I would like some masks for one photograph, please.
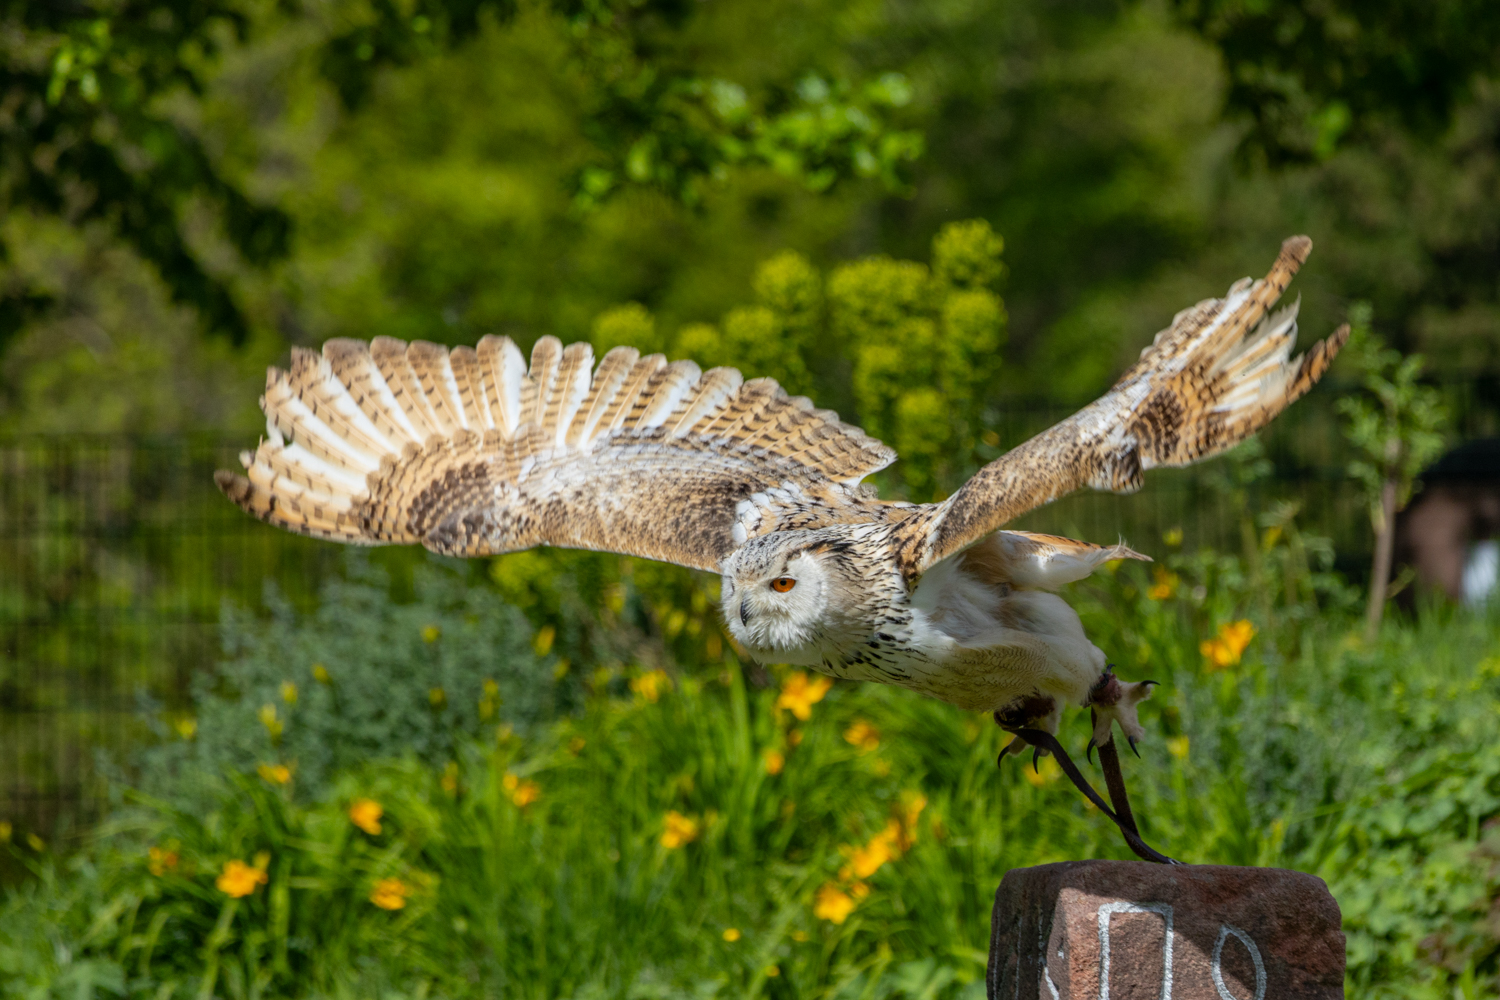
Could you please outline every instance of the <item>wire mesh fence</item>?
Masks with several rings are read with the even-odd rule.
[[[310,601],[319,582],[337,568],[337,554],[333,548],[267,529],[224,502],[212,485],[212,470],[233,463],[232,443],[210,436],[135,438],[69,436],[0,440],[0,818],[15,818],[30,828],[50,829],[60,817],[89,813],[100,797],[94,758],[98,750],[126,747],[144,735],[138,704],[147,697],[169,708],[183,703],[190,674],[212,664],[217,649],[216,623],[223,600],[259,604],[267,581],[274,581],[293,601]]]
[[[103,801],[96,755],[135,746],[148,733],[141,707],[147,702],[167,712],[186,707],[189,678],[214,665],[218,650],[217,621],[224,601],[259,607],[272,583],[296,605],[312,606],[321,583],[341,570],[340,547],[287,534],[248,518],[219,495],[212,482],[213,469],[234,467],[243,438],[204,434],[155,437],[56,436],[0,439],[0,817],[43,831],[67,820],[87,820]],[[1331,536],[1349,567],[1358,568],[1369,541],[1362,501],[1346,479],[1335,423],[1325,405],[1308,407],[1266,439],[1265,476],[1236,484],[1231,465],[1157,473],[1133,497],[1079,494],[1028,515],[1017,526],[1109,543],[1122,536],[1146,552],[1160,552],[1162,533],[1180,528],[1187,544],[1238,548],[1246,510],[1260,510],[1279,498],[1298,501],[1304,530]],[[1007,447],[1048,424],[1058,413],[1030,411],[999,415],[994,424]]]

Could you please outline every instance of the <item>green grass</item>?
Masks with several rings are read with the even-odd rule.
[[[1078,857],[1129,857],[1112,826],[1049,768],[1029,780],[1018,758],[995,767],[1003,736],[991,722],[893,688],[837,683],[802,722],[776,701],[794,672],[745,670],[726,652],[720,661],[681,669],[602,665],[548,682],[584,692],[581,710],[527,731],[491,724],[456,742],[451,761],[389,756],[344,769],[311,787],[273,784],[240,762],[207,803],[132,795],[83,848],[62,859],[15,841],[10,848],[36,875],[0,903],[0,987],[8,995],[184,997],[980,997],[992,893],[1007,868]],[[1304,588],[1293,540],[1269,536],[1249,560],[1206,555],[1170,560],[1172,597],[1151,599],[1152,575],[1129,568],[1073,594],[1093,634],[1128,678],[1150,674],[1165,682],[1142,715],[1155,738],[1126,766],[1148,841],[1190,862],[1288,866],[1324,876],[1344,908],[1353,994],[1364,997],[1492,996],[1498,947],[1489,912],[1500,845],[1489,826],[1500,813],[1500,752],[1491,737],[1500,700],[1500,617],[1429,609],[1362,647],[1345,599],[1329,581]],[[1247,615],[1260,629],[1238,664],[1213,673],[1198,645],[1220,625]],[[227,862],[262,856],[266,882],[236,901],[214,885]],[[361,797],[385,810],[378,835],[357,829],[347,811]],[[370,898],[382,879],[397,879],[411,892],[400,910],[381,909]],[[1065,723],[1064,741],[1081,747],[1087,729],[1077,713]],[[818,902],[854,903],[840,923]],[[690,836],[663,842],[672,823]]]

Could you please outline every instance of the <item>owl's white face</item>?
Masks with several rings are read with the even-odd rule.
[[[817,666],[823,659],[819,641],[834,581],[817,551],[794,550],[786,556],[773,552],[741,553],[747,558],[732,558],[722,579],[721,598],[723,612],[732,636],[759,658],[767,661]]]

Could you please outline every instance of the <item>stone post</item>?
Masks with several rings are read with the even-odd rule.
[[[1339,908],[1321,878],[1281,869],[1222,866],[1170,866],[1137,861],[1092,861],[1051,864],[1007,872],[995,898],[987,982],[988,1000],[1342,1000],[1345,945]]]

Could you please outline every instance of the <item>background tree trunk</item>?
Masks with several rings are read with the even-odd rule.
[[[1391,569],[1393,553],[1398,484],[1395,478],[1388,476],[1384,481],[1381,493],[1381,522],[1377,535],[1372,570],[1366,626],[1366,638],[1371,641],[1376,638],[1386,599]]]

